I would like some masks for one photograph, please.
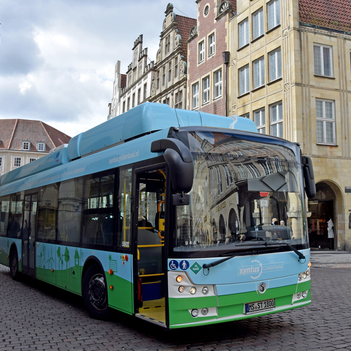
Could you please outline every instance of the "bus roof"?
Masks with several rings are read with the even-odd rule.
[[[96,152],[128,141],[155,132],[173,127],[198,126],[202,126],[233,129],[246,131],[257,132],[254,122],[249,119],[235,116],[225,117],[197,111],[193,111],[178,109],[174,109],[165,104],[154,103],[146,102],[122,114],[72,138],[68,144],[33,162],[18,168],[7,173],[0,177],[0,186],[55,167],[67,163]]]

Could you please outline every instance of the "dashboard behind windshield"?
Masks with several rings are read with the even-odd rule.
[[[176,206],[176,229],[173,240],[173,252],[180,252],[235,249],[249,242],[288,243],[300,248],[308,247],[308,239],[305,228],[304,201],[301,190],[301,166],[297,161],[293,150],[285,146],[269,143],[264,143],[256,140],[228,133],[208,131],[178,133],[178,137],[187,145],[192,153],[194,162],[194,180],[193,187],[190,193],[190,204],[186,206]]]

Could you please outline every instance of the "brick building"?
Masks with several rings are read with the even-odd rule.
[[[197,18],[197,25],[192,28],[188,41],[188,82],[187,109],[197,110],[226,116],[227,84],[227,65],[229,62],[228,22],[234,16],[236,9],[236,0],[229,1],[211,0],[209,1],[197,0],[198,13]]]
[[[155,72],[151,90],[151,95],[149,101],[154,102],[165,103],[173,107],[182,109],[186,107],[187,73],[187,65],[186,61],[187,55],[187,41],[191,29],[196,23],[196,19],[182,16],[174,13],[172,4],[168,4],[165,13],[165,18],[163,22],[163,29],[160,35],[159,49],[156,56]]]

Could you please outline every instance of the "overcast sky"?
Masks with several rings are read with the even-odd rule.
[[[148,47],[149,61],[155,61],[166,8],[169,1],[162,0],[0,0],[0,118],[5,119],[12,118],[41,120],[72,137],[105,121],[108,113],[108,105],[111,101],[114,75],[114,67],[117,60],[121,60],[121,73],[125,73],[132,60],[132,46],[139,35],[143,33],[143,48]],[[175,14],[196,18],[197,6],[194,0],[173,0]]]

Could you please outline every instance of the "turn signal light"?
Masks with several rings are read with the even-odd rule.
[[[111,284],[109,287],[112,291],[114,288]]]
[[[109,269],[109,274],[112,275],[114,273],[112,269]]]
[[[176,281],[179,283],[181,283],[183,279],[182,276],[178,275],[176,278]]]
[[[54,272],[54,269],[51,269],[51,272]]]

